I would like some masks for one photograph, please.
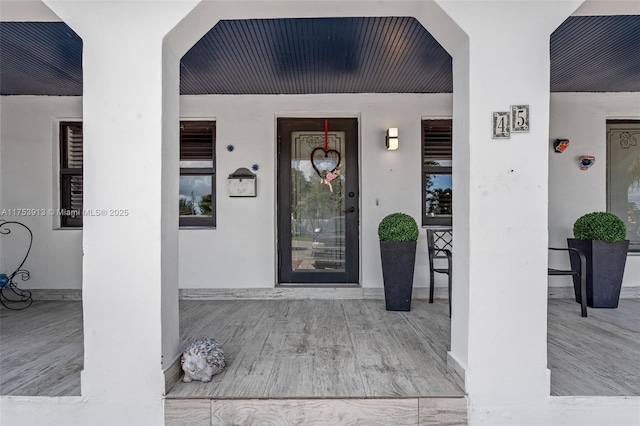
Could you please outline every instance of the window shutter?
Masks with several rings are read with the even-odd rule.
[[[423,167],[431,167],[441,165],[450,166],[452,159],[452,120],[423,120]],[[434,165],[434,162],[439,163]]]
[[[181,127],[180,154],[180,160],[194,161],[211,160],[214,158],[213,151],[214,126],[210,123],[192,122],[182,122]]]
[[[65,157],[64,159],[65,163],[62,167],[71,168],[83,168],[83,140],[82,125],[65,125]]]
[[[70,195],[69,197],[70,201],[70,205],[69,207],[71,210],[82,211],[83,207],[83,176],[70,176],[69,183],[69,187]]]

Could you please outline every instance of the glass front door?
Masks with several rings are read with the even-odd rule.
[[[338,283],[353,284],[358,283],[358,216],[357,119],[307,119],[283,118],[278,120],[279,165],[278,178],[279,283]]]

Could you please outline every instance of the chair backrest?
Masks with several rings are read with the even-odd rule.
[[[452,228],[427,228],[427,238],[430,264],[435,259],[447,258],[446,254],[444,250],[452,251]]]

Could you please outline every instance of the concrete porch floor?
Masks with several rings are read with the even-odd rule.
[[[236,301],[180,301],[181,340],[184,346],[191,339],[204,336],[219,339],[227,351],[228,369],[209,383],[177,383],[169,392],[167,399],[194,398],[339,398],[460,397],[464,392],[446,376],[446,354],[449,344],[449,323],[446,300],[438,300],[433,304],[415,299],[410,313],[386,312],[383,300],[269,300],[255,301],[240,300]],[[619,309],[589,309],[589,318],[580,318],[578,305],[567,299],[549,299],[548,350],[552,395],[640,396],[640,299],[621,299]],[[82,305],[77,301],[37,301],[25,311],[0,310],[0,395],[59,396],[80,394],[80,372],[83,366]]]
[[[169,393],[168,398],[193,397],[237,398],[284,397],[369,397],[464,396],[463,391],[446,375],[446,354],[448,346],[449,322],[444,301],[431,305],[421,300],[413,301],[411,312],[387,312],[381,300],[251,300],[247,301],[181,301],[181,336],[183,345],[199,337],[213,337],[222,343],[227,355],[228,369],[208,383],[177,383]]]
[[[431,305],[421,300],[413,301],[412,312],[387,312],[381,300],[338,300],[190,301],[181,303],[181,335],[183,345],[200,336],[216,337],[226,349],[228,368],[209,383],[177,383],[169,393],[165,405],[166,425],[193,424],[195,418],[201,425],[264,424],[393,424],[398,425],[437,424],[466,425],[466,402],[463,391],[446,374],[446,355],[449,330],[446,300]]]

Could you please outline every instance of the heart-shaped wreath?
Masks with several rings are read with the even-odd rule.
[[[341,156],[338,150],[332,149],[328,149],[319,147],[312,150],[311,155],[311,163],[313,168],[317,174],[320,178],[320,183],[329,186],[330,191],[333,192],[331,181],[337,178],[340,174],[340,170],[337,170],[340,165],[341,161]],[[332,170],[328,170],[325,176],[323,176],[315,163],[315,152],[320,151],[324,152],[324,158],[328,158],[329,153],[335,153],[337,156],[337,160],[335,165]]]
[[[310,156],[311,165],[320,178],[320,183],[329,186],[330,191],[333,192],[331,181],[337,178],[340,174],[339,168],[341,161],[341,153],[335,149],[329,149],[328,140],[328,120],[325,120],[324,125],[324,147],[317,147],[312,150]],[[315,153],[320,151],[324,152],[324,158],[328,158],[329,154],[335,154],[337,158],[335,166],[323,176],[316,163]]]
[[[316,158],[315,156],[318,151],[324,152],[324,158],[329,158],[329,153],[334,154],[338,157],[335,165],[332,170],[328,172],[333,174],[337,170],[341,163],[341,156],[340,152],[334,149],[326,149],[322,147],[317,147],[312,150],[310,155],[311,159],[311,164],[313,168],[320,178],[324,178],[324,177],[316,164]]]

